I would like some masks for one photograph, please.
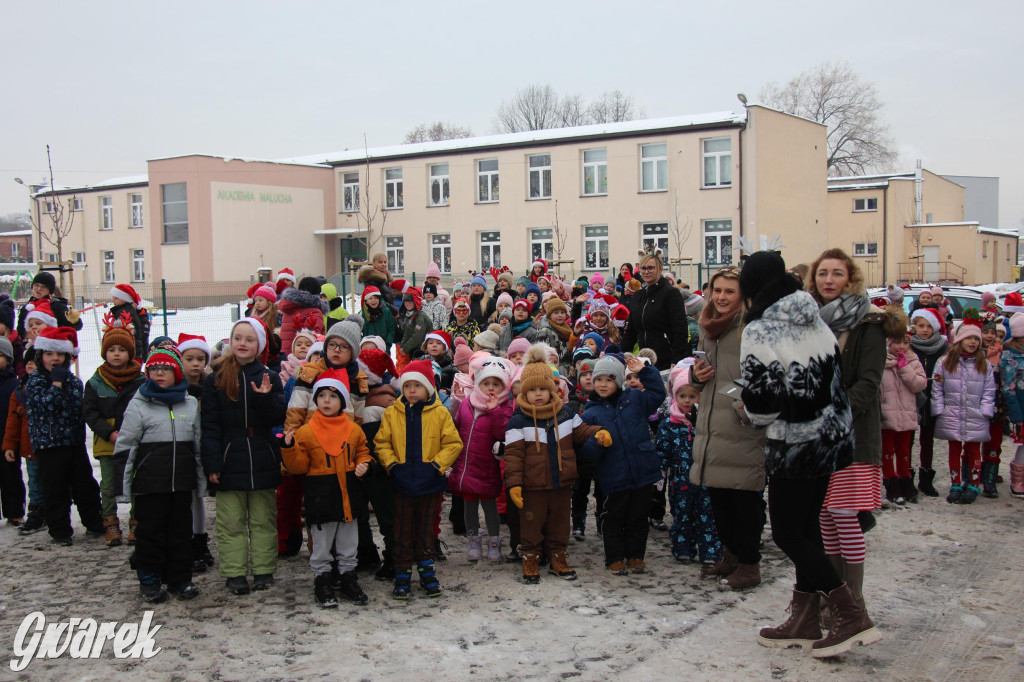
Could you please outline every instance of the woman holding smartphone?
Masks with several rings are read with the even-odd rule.
[[[723,551],[721,559],[717,563],[702,570],[702,577],[721,579],[721,589],[739,590],[760,584],[760,540],[765,520],[763,494],[765,484],[763,431],[756,431],[746,417],[735,380],[740,378],[740,337],[744,307],[739,286],[739,269],[730,267],[719,271],[712,276],[709,287],[709,304],[704,307],[699,320],[702,333],[695,354],[696,362],[692,370],[691,383],[701,392],[693,450],[693,463],[690,476],[693,484],[707,487]]]

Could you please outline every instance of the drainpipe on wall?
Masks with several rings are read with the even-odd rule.
[[[915,180],[915,223],[919,225],[922,223],[922,184],[923,180],[922,175],[922,163],[919,158],[916,163]]]
[[[882,286],[887,286],[887,243],[887,200],[888,184],[882,193],[883,209],[883,222],[882,259]]]
[[[750,112],[744,102],[745,119],[743,125],[740,129],[738,136],[739,141],[737,162],[738,168],[738,204],[739,226],[739,238],[743,239],[745,233],[744,224],[743,201],[743,147],[744,133],[749,122]]]

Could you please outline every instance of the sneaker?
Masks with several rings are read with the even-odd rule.
[[[580,526],[574,526],[572,530],[572,538],[578,542],[583,542],[585,539],[585,531],[584,527]]]
[[[200,595],[200,589],[190,581],[184,581],[186,582],[168,585],[168,592],[175,595],[179,598],[185,600],[190,600]]]
[[[577,572],[570,567],[567,561],[567,555],[563,552],[551,554],[549,573],[557,576],[565,580],[570,581],[578,579]]]
[[[353,604],[361,606],[367,604],[368,598],[361,588],[358,582],[357,576],[354,570],[341,574],[339,594]]]
[[[634,558],[628,560],[628,566],[631,573],[636,574],[643,574],[647,572],[646,566],[643,559]]]
[[[60,546],[73,546],[73,541],[72,536],[68,536],[66,537],[56,537],[52,538],[51,542],[55,545]]]
[[[616,561],[607,566],[608,571],[613,575],[624,576],[629,574],[629,570],[625,561]]]
[[[260,574],[254,575],[253,584],[253,590],[260,591],[266,590],[273,586],[275,582],[273,574]]]
[[[164,587],[159,582],[152,584],[140,584],[140,592],[144,600],[148,603],[163,603],[167,598],[168,594]]]
[[[333,608],[338,606],[338,602],[334,590],[332,583],[332,577],[331,573],[324,573],[314,577],[314,598],[317,605],[322,608]]]
[[[662,531],[667,531],[668,527],[663,520],[659,519],[653,519],[653,518],[649,520],[650,527],[655,530]]]
[[[19,535],[26,536],[38,532],[46,527],[45,517],[42,509],[38,507],[34,507],[30,505],[27,517],[18,529]]]
[[[227,578],[225,582],[227,588],[235,595],[246,595],[250,593],[250,587],[247,579],[244,575],[239,577]]]
[[[952,485],[946,499],[947,503],[956,504],[960,504],[963,494],[963,488],[959,485]]]

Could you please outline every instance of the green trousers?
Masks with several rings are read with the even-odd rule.
[[[102,516],[105,518],[117,516],[117,496],[122,495],[123,481],[127,457],[115,457],[111,455],[98,457],[101,478],[100,485]],[[134,498],[131,503],[130,514],[134,519]]]
[[[276,526],[276,493],[274,489],[252,491],[217,491],[216,496],[216,525],[218,549],[219,570],[221,577],[228,578],[248,575],[249,559],[253,575],[273,574],[276,569],[278,550]]]

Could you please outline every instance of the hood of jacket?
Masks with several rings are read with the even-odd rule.
[[[390,278],[386,273],[382,273],[374,268],[371,264],[361,267],[357,272],[357,279],[359,283],[368,284],[389,286]]]
[[[818,318],[818,305],[808,292],[798,291],[780,299],[767,308],[763,315],[763,319],[801,326],[813,326]]]
[[[290,287],[284,290],[281,295],[281,300],[286,301],[300,308],[313,308],[318,309],[325,314],[330,310],[328,302],[323,300],[317,295],[298,289]]]

